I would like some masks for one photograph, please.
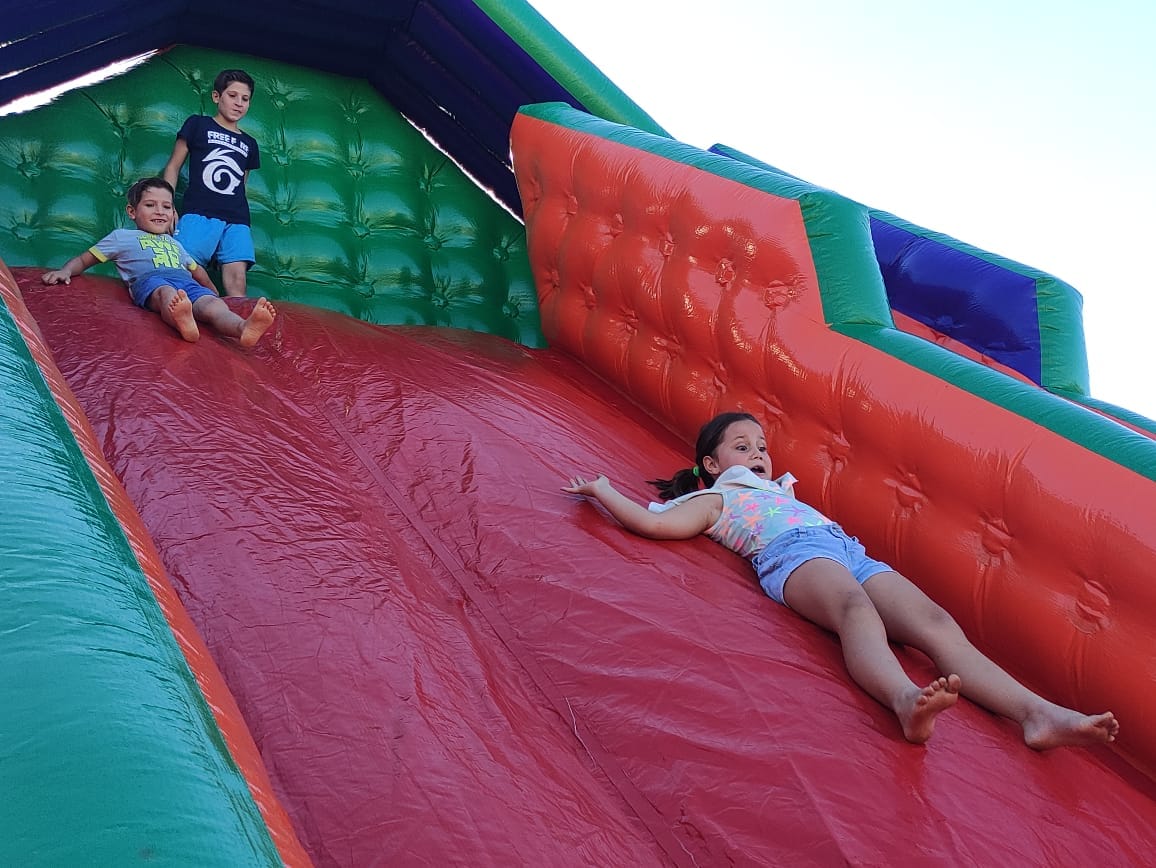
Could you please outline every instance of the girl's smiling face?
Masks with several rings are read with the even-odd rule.
[[[762,479],[770,478],[771,462],[767,452],[766,438],[760,425],[750,420],[740,420],[730,424],[724,433],[714,454],[704,457],[703,464],[706,470],[716,477],[728,469],[736,465],[746,467]]]

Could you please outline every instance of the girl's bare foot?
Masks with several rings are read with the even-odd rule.
[[[178,331],[183,339],[189,342],[196,342],[200,337],[199,329],[193,314],[192,305],[185,290],[177,290],[168,304],[162,306],[160,312],[163,320]]]
[[[903,730],[905,738],[910,742],[921,745],[931,739],[937,715],[955,704],[958,698],[961,681],[957,674],[947,676],[938,678],[922,689],[915,688],[900,701],[895,711]]]
[[[276,315],[275,306],[264,297],[260,297],[257,301],[253,310],[245,320],[239,339],[241,346],[246,347],[252,347],[271,325]]]
[[[1038,751],[1060,746],[1081,746],[1109,743],[1116,739],[1119,729],[1119,723],[1111,712],[1094,715],[1087,715],[1049,702],[1029,714],[1022,723],[1025,743]]]

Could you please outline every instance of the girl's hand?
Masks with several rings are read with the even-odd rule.
[[[566,492],[590,497],[607,510],[613,518],[634,534],[654,539],[688,539],[701,533],[715,522],[722,509],[722,496],[717,494],[700,496],[661,512],[651,512],[647,507],[635,502],[615,489],[604,474],[592,478],[576,474],[569,479],[569,484],[561,489]]]
[[[58,270],[48,271],[42,275],[42,282],[47,285],[53,285],[62,283],[70,285],[71,273],[63,268]]]
[[[564,486],[561,490],[571,493],[598,498],[599,494],[606,491],[610,486],[608,478],[604,475],[600,475],[590,480],[583,476],[574,476],[570,478],[568,486]]]

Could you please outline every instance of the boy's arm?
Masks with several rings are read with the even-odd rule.
[[[177,138],[171,155],[162,173],[162,178],[176,190],[180,170],[188,156],[189,151],[187,142],[183,139]]]
[[[208,274],[206,269],[196,264],[190,273],[194,280],[202,286],[211,290],[219,295],[219,292]]]
[[[98,263],[98,259],[89,249],[67,261],[62,268],[45,272],[42,276],[42,282],[49,285],[60,284],[58,283],[70,284],[71,277],[81,273],[88,268]]]
[[[653,539],[687,539],[702,533],[716,521],[721,507],[721,498],[706,495],[693,498],[686,502],[659,513],[654,513],[617,491],[603,474],[590,481],[580,476],[571,478],[569,486],[563,487],[564,491],[587,496],[597,500],[616,520],[633,533]]]

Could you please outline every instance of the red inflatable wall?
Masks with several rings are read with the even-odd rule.
[[[1156,622],[1156,587],[1149,570],[1156,559],[1156,482],[1007,409],[831,328],[810,245],[826,230],[821,196],[806,221],[799,203],[724,177],[725,160],[597,120],[586,131],[581,113],[548,107],[518,116],[512,134],[515,165],[525,203],[531,262],[540,288],[544,330],[553,345],[577,356],[676,431],[690,438],[704,420],[723,409],[744,408],[764,420],[778,472],[789,470],[800,479],[799,493],[861,537],[870,550],[911,576],[956,616],[978,645],[1049,698],[1089,711],[1112,709],[1124,723],[1119,749],[1151,774],[1156,765],[1156,661],[1150,626]],[[866,272],[843,277],[866,296],[874,290]],[[1055,413],[1090,413],[1055,398]],[[886,304],[876,273],[877,296],[863,305],[870,310]],[[1110,437],[1137,437],[1104,421]],[[864,242],[843,229],[849,247]]]

